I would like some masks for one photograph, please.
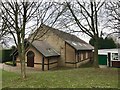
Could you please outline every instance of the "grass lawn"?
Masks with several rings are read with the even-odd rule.
[[[20,78],[20,74],[16,73],[9,72],[2,70],[2,87],[19,88],[118,88],[118,69],[116,68],[97,69],[91,68],[80,68],[76,69],[66,70],[62,70],[44,71],[28,73],[27,76],[27,78],[23,80]]]
[[[0,58],[2,58],[2,52],[0,50]]]
[[[0,58],[2,58],[2,51],[0,49]]]
[[[0,68],[0,90],[1,90],[2,86],[2,70]]]

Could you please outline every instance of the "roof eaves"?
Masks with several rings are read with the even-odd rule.
[[[68,43],[70,46],[72,46],[74,49],[76,49],[76,50],[93,50],[93,47],[91,45],[88,44],[85,44],[85,43],[81,44],[83,46],[79,47],[80,45],[78,45],[80,42],[69,41],[69,40],[66,40],[66,43]],[[73,44],[75,43],[76,45]],[[85,45],[84,44],[85,44]]]

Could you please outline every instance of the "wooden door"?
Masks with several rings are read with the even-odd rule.
[[[27,53],[27,66],[30,67],[34,67],[34,52],[30,51]]]
[[[111,59],[111,53],[108,53],[108,67],[112,66],[110,65]]]

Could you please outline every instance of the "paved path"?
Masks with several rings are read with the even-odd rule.
[[[0,69],[2,69],[3,65],[4,64],[0,63]]]
[[[16,72],[20,73],[21,71],[21,70],[20,66],[13,66],[7,65],[3,63],[0,63],[0,69],[1,69],[12,72]],[[31,67],[26,67],[26,69],[27,73],[34,72],[40,72],[42,71]]]

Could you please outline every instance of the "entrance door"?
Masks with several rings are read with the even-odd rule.
[[[108,53],[108,65],[110,68],[111,57],[111,53]]]
[[[34,67],[34,52],[30,51],[27,53],[27,66],[30,67]]]

